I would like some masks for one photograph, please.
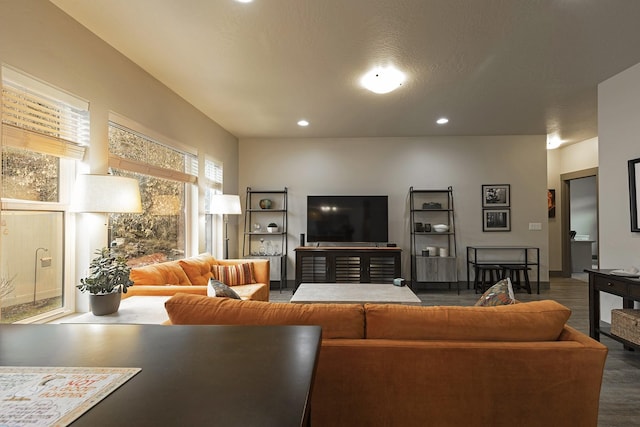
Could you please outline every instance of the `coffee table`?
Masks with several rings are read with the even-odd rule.
[[[122,367],[141,368],[140,372],[77,419],[72,426],[257,426],[274,427],[307,425],[309,414],[310,395],[320,344],[321,328],[317,326],[268,326],[104,325],[76,324],[14,325],[0,325],[0,366],[49,367]]]
[[[414,305],[421,305],[421,300],[406,286],[400,287],[389,284],[349,283],[301,283],[289,302],[294,303],[380,303]]]

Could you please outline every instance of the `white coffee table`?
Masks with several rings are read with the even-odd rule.
[[[394,304],[421,305],[421,300],[407,286],[399,287],[391,284],[347,283],[301,283],[289,302],[294,303],[381,303]]]
[[[161,324],[168,319],[168,315],[164,306],[165,301],[171,297],[168,296],[134,296],[123,299],[117,312],[112,314],[100,316],[96,316],[89,312],[78,315],[70,315],[54,323],[90,323],[111,324],[115,323],[130,324]]]

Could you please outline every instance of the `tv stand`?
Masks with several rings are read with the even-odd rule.
[[[295,249],[296,259],[295,290],[302,283],[392,283],[394,278],[401,278],[401,249],[397,247],[364,247],[326,246],[320,247],[302,246]]]

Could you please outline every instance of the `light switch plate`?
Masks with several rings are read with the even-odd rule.
[[[540,223],[529,223],[529,230],[538,231],[542,230],[542,224]]]

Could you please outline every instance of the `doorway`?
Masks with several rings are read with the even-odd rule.
[[[593,168],[561,175],[561,189],[562,211],[561,225],[562,241],[562,277],[568,277],[575,275],[585,276],[584,269],[598,266],[599,261],[598,238],[598,168]]]

